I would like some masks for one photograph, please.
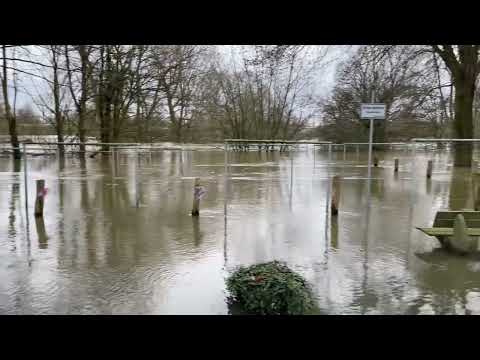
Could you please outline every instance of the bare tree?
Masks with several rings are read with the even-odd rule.
[[[233,60],[231,66],[216,74],[221,94],[216,94],[216,106],[220,106],[224,113],[224,117],[217,117],[226,136],[241,138],[294,138],[313,115],[313,106],[315,102],[313,92],[314,74],[319,68],[324,57],[325,53],[313,55],[312,49],[304,46],[255,46],[243,48],[240,66]]]
[[[21,159],[21,154],[19,146],[15,114],[12,111],[10,103],[8,87],[8,68],[7,45],[2,45],[2,73],[1,77],[2,85],[2,90],[4,105],[5,116],[8,122],[8,125],[11,145],[13,149],[14,159]]]
[[[202,60],[206,50],[204,46],[180,45],[172,46],[160,46],[152,47],[151,52],[151,65],[158,80],[158,84],[161,92],[164,98],[172,132],[176,141],[182,141],[184,129],[188,127],[192,120],[192,114],[195,107],[195,94],[199,84],[199,80],[204,70]]]
[[[423,51],[422,47],[412,46],[386,46],[362,46],[345,62],[338,68],[336,83],[331,96],[321,104],[322,118],[324,125],[330,124],[330,128],[334,129],[334,133],[326,136],[337,141],[343,141],[366,140],[368,132],[361,121],[359,111],[361,103],[370,102],[372,91],[376,92],[376,101],[385,103],[387,108],[387,120],[375,125],[374,142],[384,142],[389,135],[389,125],[397,131],[404,125],[404,136],[407,136],[413,119],[419,127],[424,123],[430,124],[432,129],[441,127],[443,132],[447,122],[440,111],[442,100],[445,110],[447,105],[441,89],[450,86],[439,79],[439,72],[435,73],[429,63],[432,59],[430,54]]]
[[[78,118],[78,137],[81,144],[80,147],[80,153],[83,158],[85,155],[85,148],[86,134],[87,134],[85,125],[87,113],[87,103],[89,96],[89,85],[91,80],[92,66],[90,60],[90,56],[93,50],[93,46],[81,45],[76,45],[72,46],[66,45],[64,47],[68,84],[71,96],[75,106]],[[79,74],[80,78],[79,81],[75,81],[74,74]],[[73,64],[72,52],[76,54],[77,56]]]
[[[60,46],[52,45],[50,47],[53,78],[52,90],[54,102],[54,106],[53,111],[55,122],[55,127],[57,135],[57,142],[62,143],[64,142],[64,118],[63,113],[61,109],[61,98],[60,89],[59,72],[59,68]],[[64,145],[59,145],[58,149],[61,157],[64,155]]]
[[[473,106],[478,75],[480,72],[479,45],[432,45],[433,51],[441,57],[447,67],[450,71],[455,89],[454,102],[455,115],[454,120],[454,126],[456,137],[466,139],[473,138]],[[455,166],[471,166],[472,156],[472,143],[457,143],[455,147]]]

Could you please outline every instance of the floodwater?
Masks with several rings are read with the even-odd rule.
[[[227,200],[224,179],[224,151],[199,148],[195,151],[164,150],[139,154],[122,149],[115,157],[98,155],[83,161],[69,154],[62,160],[55,156],[27,156],[28,210],[26,214],[23,164],[6,157],[0,159],[0,314],[229,314],[224,279],[234,267],[277,259],[285,261],[309,280],[313,287],[323,314],[480,314],[480,259],[443,253],[436,240],[416,230],[414,226],[431,226],[437,209],[472,209],[475,184],[469,169],[453,169],[451,155],[445,151],[417,151],[413,162],[413,153],[400,149],[379,153],[379,167],[373,169],[369,192],[365,152],[334,152],[330,163],[326,151],[304,147],[292,153],[231,152]],[[335,174],[342,176],[340,210],[336,218],[327,217],[330,177]],[[43,221],[34,218],[35,179],[45,179],[47,190]],[[208,192],[201,201],[199,218],[190,217],[194,177],[199,177]],[[432,179],[426,180],[426,162],[431,159],[435,162]],[[400,171],[394,175],[393,158],[400,159]]]

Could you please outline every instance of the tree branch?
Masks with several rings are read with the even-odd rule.
[[[449,69],[453,76],[456,76],[457,73],[460,65],[454,53],[453,49],[451,45],[441,45],[443,46],[443,50],[437,45],[432,45],[433,48],[436,53],[438,53],[446,65]]]

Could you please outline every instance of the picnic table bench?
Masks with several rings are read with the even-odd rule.
[[[438,211],[434,220],[433,226],[429,228],[425,227],[416,227],[417,229],[430,236],[433,236],[437,238],[442,246],[464,253],[477,250],[478,242],[480,235],[480,211],[461,210],[463,211]]]

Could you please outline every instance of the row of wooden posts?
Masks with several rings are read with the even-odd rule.
[[[335,217],[338,213],[340,199],[340,195],[341,189],[340,184],[341,178],[337,175],[332,178],[332,191],[331,208],[331,212]],[[427,179],[431,179],[433,168],[433,161],[429,160],[427,164],[427,170],[426,175]],[[394,172],[397,173],[399,168],[399,159],[394,159]],[[378,165],[378,159],[376,156],[374,159],[374,166],[377,167]]]
[[[45,186],[45,179],[36,180],[36,198],[35,202],[34,213],[35,217],[42,217],[43,215],[44,204],[44,200],[47,190]],[[193,194],[193,203],[191,212],[192,216],[199,216],[200,204],[201,195],[206,190],[201,186],[199,178],[196,178],[194,183]]]
[[[36,181],[36,197],[34,214],[37,218],[43,216],[44,200],[47,190],[45,187],[45,180],[41,179]],[[194,216],[199,216],[200,210],[200,202],[201,196],[204,191],[199,178],[196,178],[194,182],[193,195],[193,201],[191,215]],[[340,178],[338,175],[333,177],[332,182],[332,192],[331,209],[332,215],[337,215],[339,206],[340,194]],[[426,174],[427,178],[431,178],[433,169],[433,163],[430,159],[427,164],[427,172]],[[397,173],[399,168],[399,159],[394,159],[394,172]],[[374,157],[374,167],[378,166],[378,158]]]
[[[428,160],[427,165],[427,169],[426,176],[427,178],[431,178],[433,170],[433,162],[432,160]],[[394,159],[394,172],[397,173],[399,168],[399,159]],[[378,165],[378,158],[376,157],[374,157],[374,166],[377,167]]]

